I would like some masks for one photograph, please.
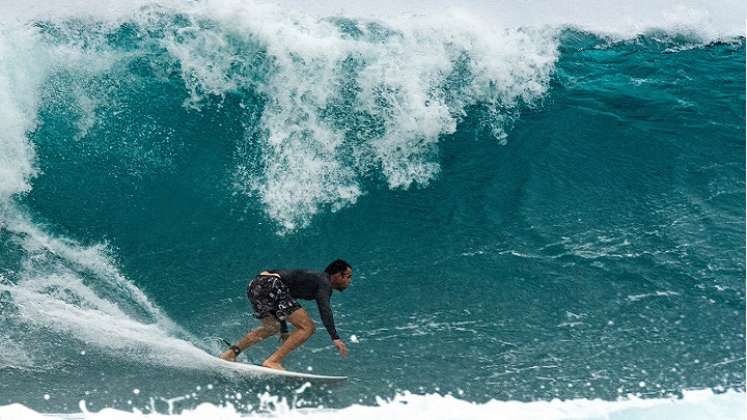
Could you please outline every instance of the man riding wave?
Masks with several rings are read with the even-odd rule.
[[[352,267],[345,261],[338,259],[329,264],[323,272],[299,269],[275,269],[263,271],[252,280],[247,287],[247,295],[254,310],[254,317],[260,319],[261,325],[252,331],[220,355],[221,359],[232,361],[245,349],[273,335],[280,333],[283,342],[279,348],[263,362],[262,366],[283,370],[282,360],[292,351],[308,340],[315,331],[314,323],[307,313],[294,299],[316,300],[322,321],[334,344],[342,357],[346,357],[348,353],[347,345],[340,339],[335,327],[330,301],[333,290],[344,291],[352,282]],[[288,334],[287,321],[295,327],[293,332]]]

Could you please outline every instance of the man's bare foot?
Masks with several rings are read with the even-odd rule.
[[[263,368],[264,367],[266,367],[278,370],[285,370],[281,364],[280,363],[267,360],[262,363]]]
[[[236,360],[236,356],[234,351],[230,349],[220,354],[219,358],[228,361],[235,362]]]

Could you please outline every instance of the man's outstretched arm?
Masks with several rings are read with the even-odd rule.
[[[336,330],[335,326],[328,293],[320,293],[317,297],[317,303],[322,321],[332,340],[338,351],[342,357],[346,357],[348,353],[348,350],[346,345],[340,338]]]

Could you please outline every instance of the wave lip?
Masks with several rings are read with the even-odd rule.
[[[546,95],[558,58],[558,34],[568,27],[625,37],[656,28],[712,39],[734,34],[731,15],[696,0],[677,6],[642,7],[639,15],[635,7],[575,3],[566,5],[535,1],[522,8],[477,3],[459,8],[420,4],[417,16],[397,17],[395,6],[384,15],[369,7],[340,7],[331,10],[289,2],[279,5],[258,1],[207,0],[189,3],[165,0],[107,8],[98,4],[90,10],[79,0],[34,7],[29,13],[7,7],[7,20],[14,16],[26,30],[0,30],[0,53],[9,58],[0,64],[0,109],[0,127],[6,134],[0,141],[0,198],[31,190],[31,181],[37,174],[34,147],[25,135],[35,127],[40,91],[47,75],[61,69],[72,72],[81,86],[114,61],[140,60],[157,51],[177,66],[188,97],[183,105],[198,112],[208,97],[222,99],[229,95],[256,94],[263,102],[258,125],[247,129],[245,142],[262,150],[253,156],[239,156],[234,169],[236,190],[260,201],[267,215],[285,232],[308,226],[315,214],[326,209],[335,211],[353,204],[366,193],[371,180],[396,190],[427,186],[440,174],[439,145],[475,107],[482,107],[487,130],[498,143],[505,143],[506,131],[524,105],[540,101]],[[78,95],[78,107],[86,117],[77,122],[81,138],[94,126],[97,108],[104,108],[107,100]],[[54,46],[32,29],[34,22],[60,22],[61,27],[79,25]],[[154,51],[120,51],[116,31],[126,27]],[[94,37],[98,48],[80,50]],[[252,99],[243,98],[240,106],[253,107]],[[86,25],[99,28],[100,32],[88,31]],[[76,39],[79,29],[89,35]],[[726,9],[744,9],[730,4]]]
[[[0,66],[0,87],[11,94],[0,99],[5,110],[0,120],[0,128],[10,133],[9,140],[0,142],[0,156],[8,156],[0,192],[5,196],[29,190],[35,163],[34,148],[24,135],[34,128],[42,85],[51,73],[66,71],[81,87],[115,63],[122,66],[129,60],[150,59],[146,44],[177,68],[188,96],[183,107],[197,113],[210,100],[253,93],[240,106],[252,107],[255,96],[262,99],[260,124],[247,130],[245,142],[259,146],[261,152],[235,164],[237,190],[260,199],[268,216],[287,232],[308,225],[312,217],[322,209],[337,210],[354,203],[365,192],[364,180],[372,179],[396,190],[428,185],[439,173],[438,144],[443,136],[452,134],[471,106],[485,106],[495,139],[504,140],[506,124],[520,107],[544,96],[558,55],[556,31],[524,28],[499,29],[470,14],[382,20],[313,17],[259,2],[206,1],[180,5],[165,2],[110,16],[95,17],[63,19],[40,17],[38,22],[51,22],[61,33],[41,35],[32,22],[13,32],[28,38],[18,41],[0,32],[0,50],[20,56]],[[78,107],[87,117],[78,122],[79,137],[84,137],[95,124],[96,108],[106,107],[106,99],[78,94]],[[121,28],[136,32],[137,45],[121,46],[116,40]],[[29,48],[39,57],[23,58]]]
[[[39,100],[39,87],[45,75],[40,66],[30,65],[43,60],[42,54],[38,54],[35,39],[30,33],[3,27],[0,31],[0,54],[3,58],[0,62],[0,127],[2,131],[0,138],[0,204],[4,203],[13,194],[30,191],[29,179],[38,174],[34,164],[35,154],[34,147],[26,138],[26,132],[34,127],[36,110]],[[20,43],[25,49],[16,48]]]
[[[259,40],[272,68],[256,88],[267,100],[261,119],[261,162],[247,162],[249,173],[240,173],[239,178],[247,193],[257,195],[263,203],[269,216],[287,231],[308,225],[310,218],[322,208],[329,207],[334,211],[353,203],[364,193],[362,182],[366,177],[385,181],[388,188],[399,189],[428,185],[440,172],[437,156],[440,137],[453,133],[470,106],[482,104],[489,109],[496,139],[503,139],[505,120],[522,105],[535,101],[545,93],[557,56],[557,42],[554,31],[519,29],[498,30],[469,15],[426,17],[410,21],[375,21],[340,18],[313,19],[308,16],[287,16],[279,10],[265,9],[263,18],[257,19],[257,10],[239,9],[227,16],[225,11],[208,15],[226,28],[238,28],[245,38]],[[180,45],[180,49],[193,51],[183,55],[182,68],[202,69],[215,59],[215,52],[205,56],[198,49],[208,40],[195,40],[194,45]],[[190,78],[214,91],[220,87],[211,82],[224,78],[193,73]],[[224,87],[229,89],[242,83],[233,80]]]

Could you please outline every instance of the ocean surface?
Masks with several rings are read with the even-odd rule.
[[[745,418],[745,65],[744,6],[736,9],[737,31],[701,9],[672,7],[642,24],[610,27],[603,20],[500,22],[471,2],[463,9],[434,7],[413,13],[307,10],[293,4],[210,0],[190,2],[142,2],[117,8],[76,2],[18,12],[5,3],[0,35],[0,418],[150,418],[161,414],[179,418],[515,418]],[[321,269],[336,257],[349,261],[355,270],[351,288],[332,297],[338,331],[350,348],[350,357],[341,360],[323,328],[285,361],[287,369],[350,376],[346,383],[332,387],[247,378],[220,367],[212,357],[224,349],[215,336],[235,341],[255,325],[244,290],[249,279],[263,269],[279,267]],[[260,362],[279,344],[274,337],[242,354],[243,361]],[[314,302],[302,302],[314,319],[319,320]]]

